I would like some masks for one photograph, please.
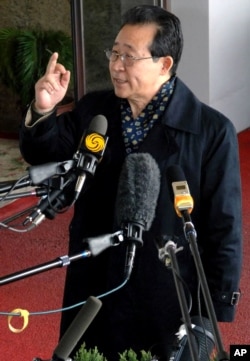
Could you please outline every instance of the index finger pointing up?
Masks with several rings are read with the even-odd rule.
[[[46,72],[46,74],[53,73],[54,73],[56,68],[58,57],[58,53],[56,52],[54,52],[51,56],[47,65]]]

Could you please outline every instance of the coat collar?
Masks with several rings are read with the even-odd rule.
[[[201,103],[184,83],[177,77],[174,92],[171,99],[166,111],[163,117],[162,123],[172,128],[195,134],[199,134],[200,130]]]
[[[162,119],[162,123],[171,128],[199,135],[200,131],[201,104],[201,103],[188,87],[177,77],[176,80],[174,91]],[[116,98],[117,101],[109,108],[108,112],[111,116],[120,111],[120,98]],[[112,90],[113,96],[114,94]]]

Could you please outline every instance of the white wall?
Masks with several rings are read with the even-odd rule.
[[[250,0],[170,0],[170,10],[181,19],[184,36],[184,45],[183,56],[178,70],[178,74],[201,100],[222,112],[232,120],[238,132],[249,127],[250,127],[250,56]]]

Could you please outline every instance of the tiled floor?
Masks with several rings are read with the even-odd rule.
[[[2,139],[1,137],[0,142],[0,182],[3,182],[17,179],[26,173],[27,163],[23,159],[20,153],[19,149],[18,140],[14,139]]]
[[[0,138],[0,200],[0,208],[4,207],[15,200],[3,200],[2,197],[6,195],[3,192],[3,187],[2,183],[9,181],[13,181],[13,184],[23,176],[28,174],[26,170],[28,165],[23,159],[20,153],[17,139],[10,139]],[[29,189],[26,187],[21,190],[25,191]],[[12,195],[15,191],[12,191]]]

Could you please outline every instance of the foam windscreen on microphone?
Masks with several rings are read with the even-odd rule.
[[[132,153],[127,156],[124,163],[120,174],[116,202],[116,214],[117,224],[119,225],[130,222],[136,222],[141,224],[145,230],[149,230],[152,224],[154,218],[160,187],[160,170],[154,158],[148,153]]]

